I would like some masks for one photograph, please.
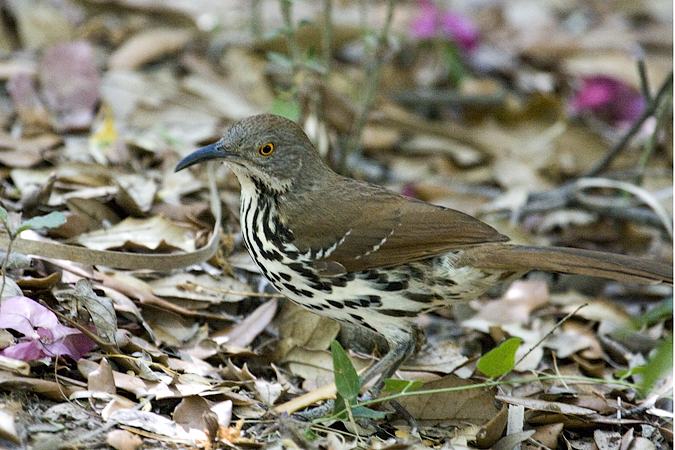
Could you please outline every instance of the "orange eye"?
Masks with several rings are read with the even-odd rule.
[[[272,153],[274,149],[274,145],[271,143],[266,143],[260,147],[259,152],[260,154],[264,156],[268,156]]]

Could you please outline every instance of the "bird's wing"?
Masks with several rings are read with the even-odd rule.
[[[422,259],[454,250],[489,242],[503,242],[509,239],[488,225],[464,213],[408,198],[371,184],[351,180],[333,194],[338,195],[339,202],[330,202],[320,198],[305,198],[304,209],[293,211],[288,219],[288,226],[293,232],[295,244],[301,253],[311,252],[318,265],[324,267],[327,275],[341,273],[340,267],[349,272],[385,267]],[[335,203],[340,203],[340,211],[334,208]]]

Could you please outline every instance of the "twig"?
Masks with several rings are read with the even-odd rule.
[[[572,207],[576,207],[593,213],[597,213],[609,218],[641,224],[660,227],[663,223],[663,219],[651,209],[635,206],[619,205],[615,202],[601,206],[596,203],[584,201],[585,199],[578,196],[578,187],[573,181],[550,191],[534,192],[529,194],[526,204],[520,206],[517,212],[519,218],[526,215],[548,212]],[[503,209],[488,209],[484,212],[499,215],[507,213],[511,216],[511,212]]]
[[[576,309],[570,313],[558,322],[556,324],[553,328],[534,345],[514,364],[514,368],[530,354],[534,349],[538,347],[556,330],[560,328],[563,324],[577,313],[581,309],[589,305],[587,304],[582,304]],[[510,371],[501,376],[496,379],[497,382],[501,381]]]
[[[119,358],[119,361],[122,366],[138,375],[140,371],[139,367],[129,362],[127,358],[121,357],[122,353],[116,343],[111,343],[104,340],[74,320],[47,306],[56,316],[81,332],[98,345],[103,352],[110,358]]]
[[[648,161],[654,151],[659,134],[665,125],[665,121],[668,115],[667,112],[672,110],[672,88],[670,94],[662,97],[661,101],[659,101],[654,115],[656,119],[656,123],[653,131],[645,143],[641,157],[638,166],[639,174],[635,181],[636,183],[641,184]]]
[[[624,192],[634,195],[651,208],[660,219],[662,225],[668,233],[669,237],[673,240],[673,228],[671,216],[649,192],[642,188],[633,184],[612,179],[598,178],[581,178],[574,183],[576,189],[574,193],[576,200],[585,205],[592,205],[600,209],[610,207],[616,202],[615,199],[595,198],[588,196],[583,193],[584,189],[596,187],[618,189]]]
[[[362,96],[363,101],[355,122],[350,133],[350,137],[344,152],[341,170],[344,169],[347,157],[357,151],[360,146],[361,136],[367,119],[372,108],[379,83],[381,70],[384,62],[388,38],[391,26],[393,15],[397,0],[389,0],[387,6],[387,14],[385,22],[378,36],[377,43],[371,58],[368,62],[367,75],[367,79]]]
[[[641,86],[641,90],[644,97],[648,102],[652,100],[650,88],[646,70],[646,65],[644,59],[644,52],[640,49],[641,53],[641,57],[638,59],[637,64],[638,70]]]
[[[324,0],[324,18],[322,38],[322,60],[325,70],[323,74],[323,78],[327,80],[330,74],[331,61],[332,29],[332,0]]]
[[[648,118],[653,115],[661,102],[662,98],[672,90],[673,82],[673,72],[672,69],[656,94],[647,104],[644,111],[622,138],[617,142],[603,158],[590,169],[586,176],[596,176],[600,173],[623,151],[630,141],[637,133]]]

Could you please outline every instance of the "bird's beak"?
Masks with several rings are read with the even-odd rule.
[[[202,147],[182,159],[177,165],[174,170],[176,172],[198,163],[216,159],[225,159],[234,156],[232,153],[224,151],[220,142],[215,142],[215,143]]]

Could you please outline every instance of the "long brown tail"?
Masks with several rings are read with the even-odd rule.
[[[487,269],[502,269],[516,271],[542,270],[551,272],[595,276],[627,282],[634,282],[644,284],[651,284],[662,283],[673,285],[673,265],[636,257],[573,248],[521,246],[506,244],[494,244],[477,246],[467,250],[459,263]]]

